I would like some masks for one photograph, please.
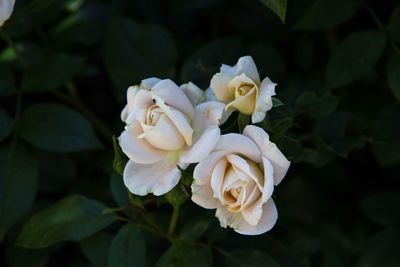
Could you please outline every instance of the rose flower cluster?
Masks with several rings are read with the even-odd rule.
[[[185,169],[192,163],[198,163],[193,171],[192,201],[207,209],[216,209],[216,215],[222,227],[230,227],[240,234],[255,235],[264,233],[272,228],[277,219],[277,209],[271,196],[275,186],[279,184],[286,174],[290,163],[274,143],[270,142],[268,134],[261,128],[253,125],[246,126],[242,134],[230,133],[222,135],[219,126],[225,122],[235,110],[251,116],[252,123],[257,123],[263,120],[267,111],[272,108],[272,97],[275,93],[275,84],[268,77],[261,81],[256,66],[251,56],[246,56],[239,59],[235,66],[222,65],[219,72],[214,75],[207,90],[203,91],[191,82],[178,86],[172,81],[168,79],[149,78],[142,81],[140,85],[129,87],[127,93],[127,104],[120,115],[126,126],[118,140],[122,150],[129,158],[124,170],[123,179],[126,186],[133,194],[142,196],[151,193],[158,196],[167,193],[177,185],[181,177],[181,169]]]

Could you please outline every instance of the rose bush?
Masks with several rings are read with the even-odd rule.
[[[289,167],[290,163],[280,151],[275,144],[269,141],[269,136],[263,129],[256,126],[249,125],[244,128],[243,135],[233,133],[220,136],[220,140],[211,154],[197,165],[193,173],[194,180],[192,187],[192,200],[199,205],[208,209],[217,209],[216,214],[222,227],[230,226],[238,233],[249,235],[261,234],[271,229],[277,220],[277,212],[274,202],[271,197],[274,189],[274,185],[278,185],[284,177]]]
[[[220,69],[220,72],[214,75],[211,80],[210,87],[218,100],[226,104],[225,110],[222,121],[223,122],[228,118],[233,111],[237,110],[243,114],[252,115],[252,122],[255,123],[262,121],[264,119],[266,112],[272,108],[272,96],[275,95],[275,88],[276,84],[271,81],[267,76],[261,83],[257,68],[251,56],[245,56],[240,58],[235,66],[231,66],[223,64]]]
[[[0,26],[2,26],[3,25],[5,21],[9,19],[12,13],[14,8],[15,0],[1,0],[0,3]]]
[[[181,175],[177,165],[184,169],[191,163],[198,162],[204,159],[215,146],[220,136],[219,121],[223,112],[224,104],[212,101],[201,103],[204,98],[204,92],[192,83],[186,84],[179,87],[169,79],[163,80],[156,78],[150,78],[142,81],[141,85],[128,88],[127,95],[127,104],[120,115],[126,126],[119,138],[119,142],[122,150],[129,158],[123,173],[124,183],[131,192],[138,195],[145,195],[149,193],[156,195],[161,195],[166,193],[178,183]]]

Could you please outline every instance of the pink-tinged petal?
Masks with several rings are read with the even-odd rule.
[[[191,163],[198,162],[206,158],[209,154],[215,147],[220,137],[220,130],[218,126],[224,108],[224,104],[219,102],[209,101],[196,106],[195,111],[195,115],[193,120],[192,125],[194,131],[193,136],[193,145],[186,148],[182,151],[180,161],[185,162]]]
[[[269,141],[269,136],[262,128],[251,125],[247,125],[244,130],[242,134],[252,139],[257,145],[260,148],[263,155],[265,157],[269,160],[273,167],[274,171],[274,184],[277,185],[280,183],[285,176],[290,165],[290,163],[278,148],[275,144]]]
[[[172,107],[166,105],[162,99],[156,96],[155,95],[156,104],[160,107],[173,123],[185,140],[186,144],[188,145],[192,145],[193,137],[193,130],[189,123],[189,121],[187,117],[180,111]]]
[[[182,112],[190,119],[192,119],[194,115],[194,108],[192,104],[181,88],[180,88],[172,81],[168,79],[164,79],[157,83],[151,90],[154,94],[156,96],[160,98],[169,106],[171,106],[178,110]]]
[[[150,78],[149,78],[142,80],[141,84],[141,88],[142,87],[147,90],[151,90],[160,80],[161,82],[161,79],[154,77]]]
[[[264,203],[261,197],[260,196],[257,200],[250,205],[242,209],[241,212],[243,216],[247,223],[253,226],[256,226],[262,216],[263,209],[262,208]]]
[[[130,113],[132,112],[134,108],[141,107],[146,109],[150,107],[150,106],[154,104],[152,95],[150,91],[143,89],[139,89],[134,95],[134,97],[129,97],[128,100],[129,111]],[[132,90],[132,94],[134,93]]]
[[[225,158],[222,158],[216,163],[211,175],[211,187],[213,190],[214,194],[213,196],[218,199],[222,200],[222,195],[221,197],[222,191],[222,187],[224,180],[225,173],[228,162]]]
[[[228,85],[232,78],[228,76],[221,73],[216,73],[212,78],[210,84],[210,86],[215,95],[218,100],[224,103],[228,103],[234,100],[235,98],[235,88],[233,87],[229,87]]]
[[[140,124],[135,120],[131,125],[127,126],[118,139],[122,150],[132,161],[139,163],[154,163],[159,161],[166,156],[167,152],[156,148],[151,145],[147,140],[138,138],[139,135],[143,133]]]
[[[177,185],[181,176],[181,172],[176,166],[178,157],[176,152],[169,152],[163,159],[158,162],[150,164],[142,164],[136,163],[130,160],[125,167],[123,175],[125,186],[134,194],[143,196],[152,193],[157,196],[165,194]]]
[[[216,151],[218,152],[213,152],[205,159],[198,163],[193,172],[194,182],[199,185],[210,184],[211,176],[215,166],[218,161],[228,153],[224,151]]]
[[[272,98],[275,94],[275,86],[278,84],[273,83],[269,78],[265,78],[262,82],[260,86],[259,93],[256,103],[254,111],[252,117],[252,123],[256,123],[260,122],[265,118],[266,112],[270,110],[273,107]]]
[[[261,162],[261,152],[257,145],[249,138],[243,135],[233,133],[229,134],[221,135],[220,139],[215,148],[215,150],[221,150],[229,152],[235,154],[239,154],[243,155],[256,162],[259,163]]]
[[[220,204],[219,200],[213,197],[213,192],[211,187],[210,184],[198,185],[194,183],[191,185],[192,191],[192,196],[191,198],[193,202],[204,208],[209,209],[214,209],[220,206]]]
[[[222,206],[217,209],[216,215],[220,222],[221,226],[226,228],[228,226],[232,228],[237,232],[241,234],[248,235],[257,235],[262,234],[270,230],[275,224],[278,216],[276,207],[272,199],[268,199],[270,200],[262,205],[262,215],[257,224],[256,225],[252,225],[248,223],[241,213],[235,213],[229,212],[225,206]]]
[[[188,82],[190,83],[182,84],[180,87],[185,94],[188,98],[194,107],[201,103],[205,101],[205,92],[193,83],[192,82]]]
[[[247,181],[249,177],[250,178],[257,184],[261,191],[264,185],[264,175],[260,169],[261,168],[257,167],[255,163],[251,161],[248,161],[237,155],[231,154],[226,156],[228,160],[236,171],[238,175],[242,180]]]
[[[178,150],[184,146],[185,142],[182,136],[167,115],[163,114],[160,118],[155,126],[142,125],[144,132],[143,136],[150,144],[157,148],[164,150]]]

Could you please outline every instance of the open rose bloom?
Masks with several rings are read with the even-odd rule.
[[[269,78],[265,78],[261,83],[257,68],[251,56],[245,56],[240,58],[235,66],[222,65],[219,72],[213,76],[210,85],[211,89],[218,100],[226,104],[225,110],[221,124],[228,118],[233,111],[237,110],[242,113],[252,116],[252,123],[256,123],[263,120],[267,111],[271,109],[273,105],[271,96],[275,95],[275,88],[276,84],[272,82]]]
[[[230,226],[238,233],[249,235],[255,235],[264,233],[272,228],[277,219],[277,212],[275,204],[271,197],[274,189],[274,185],[278,185],[285,176],[290,164],[274,143],[270,142],[268,134],[261,128],[250,125],[245,127],[242,135],[233,133],[220,136],[220,140],[211,154],[197,165],[194,171],[194,181],[192,185],[192,200],[199,205],[208,209],[217,209],[216,214],[222,227]]]
[[[169,79],[163,80],[156,78],[151,78],[142,81],[141,85],[128,88],[127,97],[127,104],[121,115],[122,120],[127,124],[119,139],[119,143],[123,152],[130,158],[123,172],[124,183],[131,192],[138,195],[145,195],[149,193],[156,195],[161,195],[166,193],[176,186],[181,176],[178,166],[184,169],[191,163],[198,162],[207,157],[218,141],[220,136],[219,121],[223,112],[224,104],[217,102],[209,102],[201,103],[204,98],[204,92],[191,83],[179,87]]]

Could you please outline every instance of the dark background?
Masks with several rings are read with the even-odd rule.
[[[400,193],[399,188],[400,158],[400,7],[397,1],[317,0],[288,0],[285,23],[259,0],[184,0],[165,1],[17,0],[12,18],[1,28],[0,60],[0,266],[133,266],[257,266],[386,266],[400,266]],[[111,135],[118,136],[123,129],[120,113],[126,102],[126,88],[148,77],[170,78],[178,84],[191,81],[206,90],[213,74],[217,72],[221,63],[233,65],[242,55],[252,55],[263,78],[267,76],[277,83],[277,97],[284,105],[274,108],[260,124],[292,163],[287,176],[273,192],[279,215],[277,223],[271,231],[259,236],[242,236],[229,229],[220,228],[213,211],[205,211],[188,200],[181,207],[174,246],[166,239],[129,225],[133,230],[121,230],[126,224],[122,217],[146,223],[134,210],[124,210],[108,213],[109,222],[98,222],[97,212],[107,208],[95,200],[113,208],[130,204],[121,179],[113,169],[114,150]],[[145,204],[147,213],[162,229],[167,229],[172,210],[166,199],[149,196],[137,199]],[[221,127],[224,132],[239,132],[236,113]],[[72,194],[80,195],[46,213],[37,213]],[[21,230],[33,214],[39,214],[34,224]],[[48,244],[41,244],[39,238],[50,235]]]

